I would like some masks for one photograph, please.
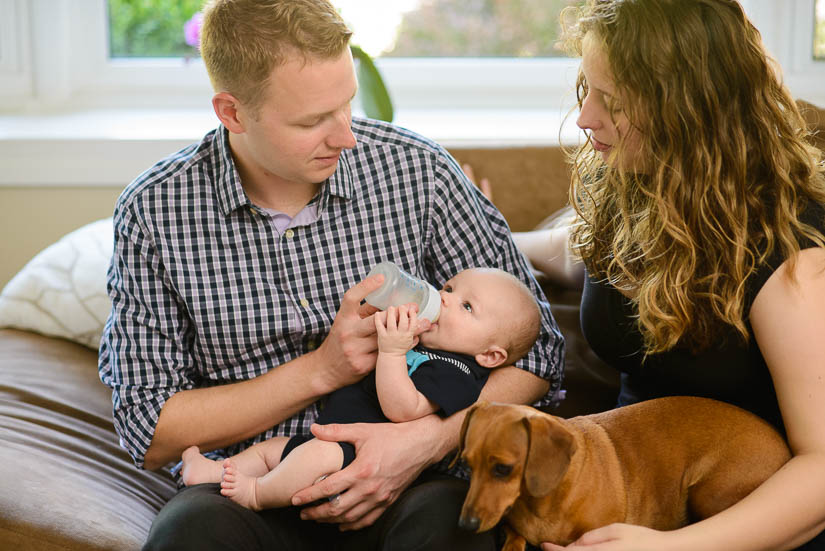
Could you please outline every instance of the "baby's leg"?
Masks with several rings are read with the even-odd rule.
[[[270,439],[254,445],[232,457],[234,463],[238,469],[248,476],[263,476],[279,463],[281,454],[288,439],[287,437],[274,437]],[[223,460],[211,460],[200,453],[197,446],[192,446],[184,451],[182,455],[183,464],[181,474],[184,484],[188,486],[204,483],[216,483],[221,481],[223,473]]]
[[[247,508],[258,511],[262,509],[287,506],[291,505],[291,497],[298,491],[311,485],[321,477],[339,471],[343,462],[343,452],[338,443],[312,439],[295,448],[276,468],[259,478],[251,477],[243,473],[236,466],[233,459],[229,459],[224,462],[224,472],[221,484],[221,493]]]

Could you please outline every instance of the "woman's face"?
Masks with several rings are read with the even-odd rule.
[[[606,164],[614,168],[639,171],[642,167],[641,158],[641,142],[639,130],[631,125],[623,110],[622,98],[618,96],[602,41],[593,32],[589,32],[583,37],[581,69],[587,85],[587,94],[583,101],[577,123],[579,127],[589,133],[589,138],[593,146],[601,155]],[[618,152],[619,139],[624,139],[622,152]]]

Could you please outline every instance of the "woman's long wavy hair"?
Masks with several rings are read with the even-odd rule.
[[[604,48],[624,113],[640,135],[645,170],[622,170],[623,139],[614,148],[617,161],[608,166],[589,142],[575,151],[571,202],[579,216],[571,232],[571,246],[584,261],[591,276],[604,279],[634,295],[646,356],[683,346],[697,353],[717,341],[723,326],[733,327],[745,343],[749,338],[744,309],[747,279],[775,251],[794,262],[802,235],[825,247],[824,235],[799,220],[810,200],[825,204],[825,170],[821,152],[810,144],[810,135],[796,105],[765,52],[760,35],[735,0],[590,0],[585,7],[564,14],[567,48],[580,56],[584,34],[594,32]],[[576,87],[580,108],[589,90],[581,72]]]

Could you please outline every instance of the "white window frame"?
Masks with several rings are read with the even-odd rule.
[[[107,32],[105,0],[0,0],[0,7],[7,13],[19,13],[20,23],[13,25],[18,32],[1,33],[19,47],[30,46],[32,51],[19,52],[18,62],[25,69],[19,84],[11,88],[4,84],[9,75],[0,58],[0,77],[4,82],[2,94],[21,100],[16,104],[32,108],[70,107],[75,108],[146,106],[169,107],[197,107],[211,96],[211,88],[202,61],[194,59],[184,64],[178,59],[108,59]],[[570,59],[500,59],[452,58],[430,59],[389,58],[377,60],[395,103],[402,108],[559,108],[557,98],[564,97],[574,81],[579,61]]]
[[[204,106],[212,94],[203,63],[198,58],[184,64],[178,59],[108,59],[105,0],[0,0],[0,13],[11,15],[0,19],[0,92],[6,109],[101,108],[125,107],[194,108]],[[382,58],[377,63],[386,80],[395,104],[401,109],[567,109],[573,104],[572,88],[578,65],[576,59]],[[767,46],[783,67],[785,77],[795,96],[822,103],[825,99],[825,62],[815,61],[811,57],[813,33],[797,32],[801,28],[814,28],[810,21],[815,0],[743,0],[743,4],[761,32]]]

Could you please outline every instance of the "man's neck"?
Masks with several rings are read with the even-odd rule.
[[[236,168],[241,180],[242,187],[252,203],[258,206],[277,211],[294,218],[312,199],[316,195],[322,184],[308,184],[288,181],[276,175],[262,170],[247,160],[239,148],[232,147],[232,153]],[[230,145],[232,140],[230,135]]]
[[[260,185],[247,185],[251,179],[245,177],[241,171],[242,185],[251,202],[257,206],[281,212],[291,217],[295,217],[312,199],[320,187],[320,183],[310,186],[299,184],[280,185],[276,182],[271,182]]]

